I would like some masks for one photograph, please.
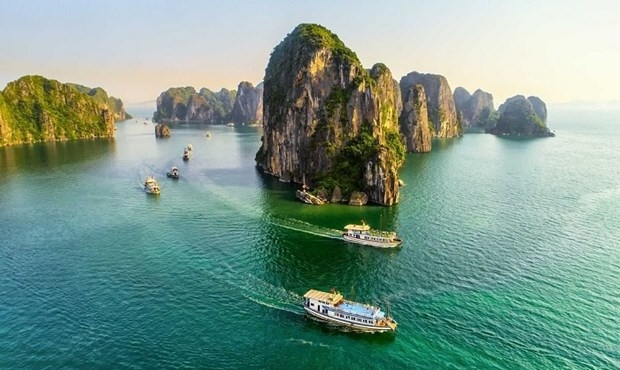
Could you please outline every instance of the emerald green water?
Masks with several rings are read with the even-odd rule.
[[[327,368],[395,368],[612,369],[620,366],[620,154],[620,112],[552,112],[548,125],[557,132],[556,139],[514,140],[473,133],[459,139],[436,141],[432,154],[409,155],[400,177],[405,181],[399,205],[392,207],[307,206],[294,199],[294,186],[258,174],[253,161],[262,134],[259,128],[177,125],[170,139],[154,139],[153,125],[131,120],[119,124],[115,140],[51,143],[0,148],[0,368]],[[348,296],[353,289],[356,300],[388,307],[400,325],[396,335],[373,335],[343,332],[304,316],[300,297],[310,288],[326,290],[334,286]],[[363,219],[374,226],[397,231],[404,240],[402,250],[382,250],[348,244],[337,238],[343,225]],[[145,194],[140,183],[151,173],[159,180],[162,192],[158,198]],[[181,161],[182,149],[191,142],[195,150],[190,162]],[[180,166],[181,180],[166,179],[165,173],[173,165]]]

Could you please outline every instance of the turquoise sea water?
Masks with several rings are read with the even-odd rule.
[[[155,139],[152,124],[140,119],[119,123],[115,140],[35,144],[0,149],[0,368],[237,368],[402,369],[406,368],[585,369],[620,369],[620,112],[551,111],[549,126],[556,131],[557,138],[517,140],[472,133],[458,139],[435,141],[432,154],[409,155],[400,175],[405,183],[397,207],[309,206],[294,199],[295,187],[261,175],[254,168],[254,156],[260,144],[260,128],[176,125],[170,139]],[[396,335],[373,335],[344,332],[316,322],[302,314],[301,297],[310,288],[325,290],[334,287],[360,301],[388,307],[400,326]],[[337,238],[344,224],[361,221],[397,231],[405,241],[401,250],[382,250],[348,244]],[[153,174],[163,190],[159,197],[148,196],[140,187],[145,176]],[[181,168],[181,180],[166,179],[165,173],[174,164]],[[190,142],[195,150],[190,162],[181,161],[182,149]]]

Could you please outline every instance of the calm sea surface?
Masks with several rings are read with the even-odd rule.
[[[155,139],[153,124],[142,117],[119,123],[115,139],[15,146],[0,149],[0,369],[45,368],[237,368],[390,369],[419,368],[526,369],[620,369],[620,112],[551,111],[549,123],[557,138],[514,140],[479,134],[434,142],[432,154],[409,155],[400,175],[404,182],[399,205],[392,207],[309,206],[294,199],[294,187],[260,175],[253,166],[262,133],[260,128],[176,125],[170,139]],[[396,335],[346,333],[316,322],[304,315],[300,299],[309,288],[327,290],[334,287],[360,301],[388,307],[400,326]],[[401,250],[382,250],[348,244],[337,238],[343,226],[364,219],[373,226],[396,230],[405,241]],[[162,192],[158,198],[145,194],[140,184],[151,173],[159,180]],[[181,180],[173,181],[164,175],[172,165],[180,166]],[[195,153],[189,162],[181,161],[182,149],[191,142]]]

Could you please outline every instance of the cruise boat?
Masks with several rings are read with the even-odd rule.
[[[395,232],[374,230],[362,220],[362,225],[352,224],[346,225],[345,228],[346,232],[342,234],[344,240],[355,243],[382,248],[391,248],[399,246],[403,241],[399,238],[398,238]]]
[[[167,177],[175,179],[178,179],[180,175],[178,167],[175,166],[174,168],[173,166],[169,172],[167,172]]]
[[[160,193],[160,189],[158,184],[154,177],[150,176],[148,177],[147,177],[144,183],[144,187],[147,193],[156,195]]]
[[[330,293],[312,289],[304,294],[304,308],[307,313],[315,317],[328,322],[362,331],[371,332],[393,332],[397,329],[397,324],[395,320],[389,316],[378,307],[346,300],[340,293],[333,290]]]

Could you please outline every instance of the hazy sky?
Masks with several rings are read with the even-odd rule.
[[[496,107],[508,97],[519,94],[538,96],[549,104],[578,100],[585,101],[620,100],[620,1],[523,0],[383,1],[292,0],[280,1],[193,1],[128,0],[124,1],[50,0],[0,0],[0,88],[24,75],[36,74],[64,82],[73,82],[93,87],[100,86],[130,106],[154,100],[169,87],[184,86],[235,89],[240,81],[260,82],[273,48],[299,23],[319,23],[335,33],[356,53],[367,69],[377,62],[386,63],[396,80],[412,71],[440,74],[447,78],[452,89],[461,86],[472,92],[478,87],[493,94]]]

